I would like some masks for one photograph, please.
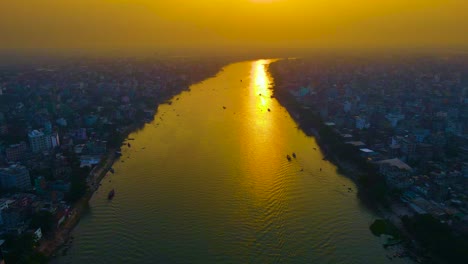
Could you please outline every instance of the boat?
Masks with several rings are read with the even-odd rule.
[[[269,107],[268,110],[269,113],[271,111]]]
[[[112,173],[114,173],[115,172],[113,168],[111,168],[108,170]]]
[[[293,158],[296,158],[296,154],[293,152],[292,154]]]
[[[115,194],[115,192],[113,188],[109,193],[108,196],[108,200],[112,200]]]
[[[121,156],[122,155],[121,151],[117,151],[115,153],[117,156]]]
[[[131,147],[131,144],[129,143],[126,145],[129,147]]]
[[[287,155],[286,158],[289,160],[287,161],[291,161],[291,156]]]

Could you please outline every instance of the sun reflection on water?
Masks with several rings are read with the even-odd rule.
[[[267,111],[270,104],[270,99],[271,93],[269,89],[270,83],[270,76],[268,75],[266,66],[273,61],[269,60],[258,60],[253,63],[253,69],[252,67],[253,75],[253,82],[252,84],[254,89],[253,89],[255,93],[259,98],[257,105],[261,110]]]
[[[268,72],[268,65],[275,60],[259,60],[252,63],[251,70],[251,80],[249,86],[249,99],[247,103],[246,115],[244,120],[245,124],[244,134],[241,146],[242,156],[247,158],[241,160],[242,168],[249,177],[244,183],[251,192],[255,198],[254,204],[261,206],[271,195],[271,191],[277,182],[274,176],[276,172],[280,170],[281,162],[272,164],[271,160],[274,160],[281,156],[280,149],[275,146],[279,132],[272,128],[278,116],[274,109],[275,103],[271,96],[273,92],[269,89],[273,80]],[[268,166],[262,166],[262,164],[268,164]]]

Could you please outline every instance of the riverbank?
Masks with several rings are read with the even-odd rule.
[[[117,158],[114,148],[107,153],[103,162],[102,162],[92,170],[88,178],[88,187],[86,192],[73,206],[66,220],[56,231],[51,239],[44,240],[43,239],[37,250],[48,258],[53,257],[60,248],[68,242],[70,238],[70,234],[73,229],[79,222],[82,216],[86,211],[88,207],[88,203],[94,193],[98,188],[100,182],[105,176]]]
[[[366,227],[373,220],[373,215],[363,209],[354,192],[347,192],[352,183],[324,162],[315,140],[298,131],[293,120],[282,109],[278,102],[270,97],[268,86],[270,79],[263,65],[270,61],[260,60],[232,64],[216,77],[193,86],[192,91],[177,95],[172,105],[161,105],[154,122],[128,138],[131,147],[122,146],[122,157],[114,166],[116,173],[112,178],[105,178],[101,188],[90,203],[90,209],[72,234],[75,238],[64,256],[58,257],[56,263],[121,262],[128,260],[140,263],[164,262],[183,263],[188,259],[202,263],[272,263],[279,262],[302,263],[346,263],[350,258],[356,262],[389,263],[385,251]],[[116,198],[110,202],[104,197],[111,188],[116,189]],[[289,162],[285,158],[285,154],[294,152],[298,155]],[[258,76],[265,76],[264,82],[256,82]],[[259,108],[263,98],[267,103]],[[324,167],[320,173],[316,165]]]
[[[54,232],[49,238],[42,239],[36,250],[48,258],[54,257],[62,248],[67,247],[73,238],[71,234],[74,228],[79,222],[81,218],[86,212],[89,206],[89,201],[92,197],[94,193],[99,187],[101,182],[113,165],[119,158],[118,152],[130,134],[139,130],[152,121],[158,110],[158,107],[163,104],[171,104],[171,100],[179,94],[185,91],[190,91],[190,86],[211,77],[215,76],[222,68],[227,63],[219,63],[219,68],[215,70],[214,67],[210,68],[212,70],[203,76],[197,75],[197,77],[186,81],[187,83],[170,89],[166,89],[164,93],[160,93],[151,103],[154,110],[153,119],[146,116],[139,116],[130,124],[123,125],[117,128],[108,143],[109,149],[106,154],[102,156],[102,161],[92,169],[89,175],[83,175],[86,179],[86,183],[87,187],[85,193],[72,205],[67,217],[64,221]]]
[[[357,196],[366,207],[384,219],[385,219],[398,229],[399,237],[403,243],[397,247],[404,246],[399,251],[405,253],[390,254],[390,259],[395,255],[402,257],[409,257],[413,260],[417,261],[421,261],[420,247],[414,243],[414,237],[405,230],[400,215],[394,212],[401,212],[399,204],[392,199],[386,186],[385,181],[375,168],[360,157],[356,150],[345,143],[339,135],[322,120],[317,109],[307,106],[305,106],[298,102],[285,86],[277,85],[277,80],[281,78],[280,74],[270,65],[269,72],[275,80],[275,84],[272,88],[274,96],[283,107],[285,107],[302,131],[309,136],[315,137],[318,145],[324,154],[325,158],[337,166],[340,173],[349,178],[355,183],[358,189]]]
[[[331,128],[325,125],[316,111],[309,107],[304,107],[289,93],[287,89],[283,89],[279,86],[275,85],[273,89],[274,96],[280,103],[290,114],[302,131],[309,136],[313,136],[317,139],[317,143],[320,147],[325,157],[337,166],[340,172],[354,181],[357,186],[364,187],[370,187],[365,189],[360,188],[358,194],[363,201],[372,209],[376,210],[380,204],[387,205],[386,196],[387,191],[386,186],[382,185],[383,179],[379,176],[374,168],[361,159],[354,149],[347,146]],[[280,78],[273,72],[272,72],[273,78]]]

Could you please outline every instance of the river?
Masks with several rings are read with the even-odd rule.
[[[325,160],[314,138],[306,136],[297,126],[286,110],[271,95],[270,86],[273,82],[265,66],[272,60],[260,60],[236,63],[227,66],[214,77],[192,86],[190,90],[174,97],[171,103],[160,106],[153,122],[131,135],[131,147],[123,146],[123,156],[114,165],[115,173],[105,177],[102,185],[90,201],[90,209],[73,232],[74,240],[66,255],[58,257],[54,262],[63,263],[385,263],[389,262],[381,240],[370,233],[368,226],[377,217],[362,206],[356,196],[356,187],[351,181],[337,172],[336,166]],[[114,188],[116,195],[112,201],[107,201],[107,193]],[[298,156],[289,162],[285,156],[294,152]],[[405,260],[394,260],[390,263],[404,263]]]

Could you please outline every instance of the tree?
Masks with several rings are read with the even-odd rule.
[[[54,225],[54,216],[48,211],[40,211],[33,216],[31,220],[30,227],[35,229],[40,228],[41,228],[42,232],[46,233],[52,230]]]

